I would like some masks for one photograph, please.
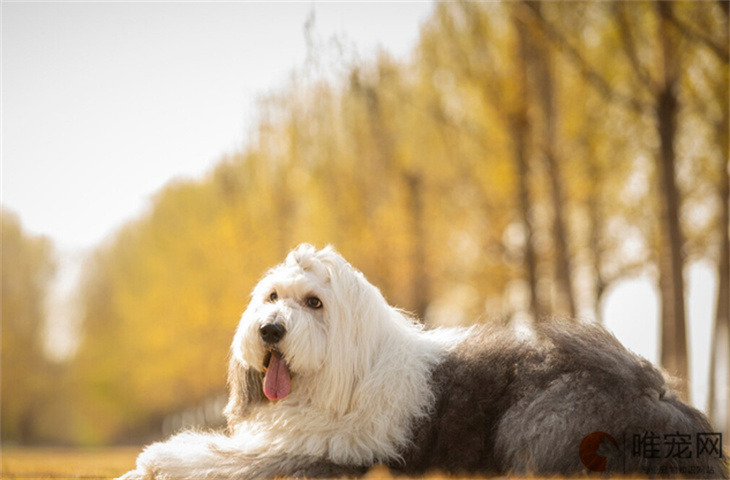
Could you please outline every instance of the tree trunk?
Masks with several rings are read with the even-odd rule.
[[[724,208],[722,225],[724,229],[719,266],[718,288],[714,334],[712,339],[710,363],[708,405],[707,412],[711,419],[714,426],[723,431],[726,435],[730,434],[730,314],[730,243],[728,239],[728,200],[727,189],[724,197],[726,204]],[[728,185],[728,178],[726,173],[724,184]]]
[[[411,284],[412,292],[411,299],[413,307],[418,319],[424,322],[429,298],[429,285],[428,270],[426,266],[426,235],[424,227],[425,223],[423,212],[423,180],[421,175],[417,173],[402,173],[408,189],[408,197],[410,216],[410,226],[412,241],[411,262],[412,266],[411,271],[412,277]]]
[[[519,93],[516,97],[515,105],[509,117],[509,123],[514,150],[514,159],[517,172],[519,211],[524,228],[524,262],[530,294],[529,312],[534,321],[541,321],[545,315],[538,292],[537,259],[534,244],[532,213],[532,201],[529,180],[530,175],[528,161],[529,124],[526,98],[528,91],[527,72],[529,60],[529,49],[526,26],[513,14],[513,23],[517,35],[519,58],[516,64],[516,88]]]
[[[571,276],[572,271],[567,229],[565,223],[565,206],[560,164],[556,154],[556,134],[557,118],[555,104],[554,86],[551,61],[551,49],[547,43],[536,42],[534,37],[531,37],[534,44],[534,53],[531,64],[534,68],[538,100],[542,108],[543,122],[542,156],[550,183],[550,198],[554,216],[552,228],[555,251],[555,277],[557,292],[553,311],[574,318],[576,313]],[[535,13],[538,18],[542,18],[541,3],[534,1],[525,2]]]
[[[718,138],[721,145],[722,157],[720,164],[720,184],[718,190],[721,208],[719,225],[720,237],[720,252],[718,266],[718,286],[714,333],[712,338],[710,362],[708,405],[707,412],[716,428],[722,430],[726,435],[730,435],[730,179],[728,159],[730,155],[730,138],[727,133],[730,126],[727,109],[727,100],[725,106],[723,118],[719,126]]]
[[[676,183],[675,154],[676,119],[678,108],[678,102],[676,93],[678,66],[673,52],[670,21],[672,4],[658,0],[656,4],[659,14],[659,35],[661,68],[663,73],[656,92],[656,119],[660,142],[660,150],[657,158],[661,189],[660,210],[660,286],[662,310],[661,364],[670,374],[678,377],[678,393],[683,399],[688,400],[688,379],[683,270],[684,261],[682,251],[683,241],[680,225],[680,201],[678,188]]]
[[[589,243],[592,254],[592,266],[594,282],[594,288],[595,294],[593,307],[597,321],[602,324],[604,323],[603,315],[601,309],[602,299],[608,287],[608,283],[605,278],[602,270],[602,261],[604,253],[601,239],[603,227],[605,222],[603,209],[600,202],[601,193],[600,186],[600,170],[593,158],[587,158],[586,161],[588,165],[588,176],[592,187],[588,196],[587,202],[589,222]],[[587,148],[585,152],[589,152]]]

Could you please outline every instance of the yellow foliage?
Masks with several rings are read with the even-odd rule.
[[[52,390],[53,366],[46,360],[43,349],[45,304],[49,282],[54,272],[54,260],[51,245],[47,239],[30,235],[24,231],[17,217],[3,208],[2,215],[2,263],[1,296],[2,341],[0,362],[2,437],[3,442],[27,442],[44,435],[46,431],[38,418],[41,410],[47,408],[48,396]]]

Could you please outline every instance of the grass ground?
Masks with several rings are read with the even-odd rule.
[[[82,479],[113,479],[134,468],[136,458],[141,451],[143,447],[113,447],[88,449],[31,447],[12,447],[0,449],[0,479],[36,480],[49,479],[63,480]],[[379,467],[372,470],[365,476],[365,480],[377,480],[392,479],[393,475],[385,467]]]
[[[48,447],[3,447],[0,451],[0,479],[38,480],[113,479],[134,468],[136,458],[143,447],[111,447],[87,449]],[[396,478],[386,467],[378,466],[367,473],[362,480],[391,480]],[[453,477],[432,473],[423,478],[436,480],[460,478],[467,479],[477,477]],[[504,480],[503,476],[491,480]]]
[[[29,448],[15,447],[3,448],[0,452],[0,479],[109,479],[114,478],[134,468],[136,457],[141,451],[143,447],[121,447],[86,449],[33,447]]]

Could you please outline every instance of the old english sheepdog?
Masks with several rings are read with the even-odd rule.
[[[146,448],[137,460],[137,467],[122,479],[238,479],[357,476],[382,463],[398,474],[418,475],[430,470],[454,474],[583,475],[595,471],[607,473],[722,477],[728,474],[720,440],[702,413],[676,399],[660,372],[645,360],[627,351],[614,337],[597,325],[549,322],[541,324],[529,335],[515,333],[511,328],[484,325],[470,328],[426,330],[402,311],[389,305],[379,290],[330,247],[318,251],[310,245],[301,245],[289,254],[284,263],[271,270],[255,288],[232,343],[229,373],[228,432],[185,432]]]

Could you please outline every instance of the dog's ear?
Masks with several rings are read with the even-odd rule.
[[[232,354],[229,364],[228,380],[229,396],[229,401],[225,408],[224,412],[227,422],[228,430],[232,431],[236,424],[240,423],[258,403],[263,402],[265,398],[263,391],[263,373],[243,363]]]

